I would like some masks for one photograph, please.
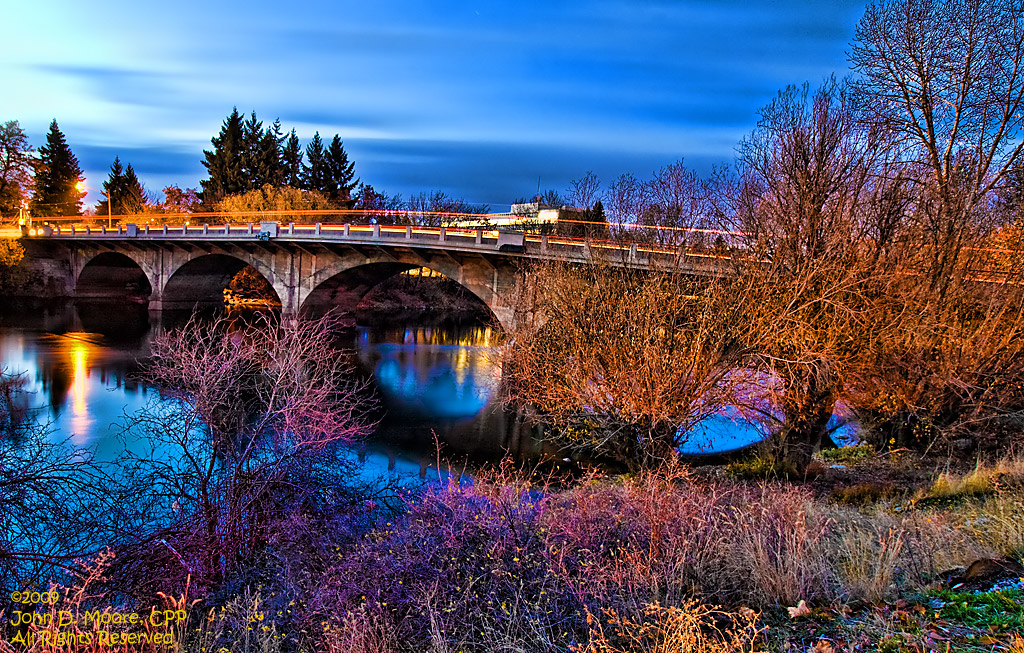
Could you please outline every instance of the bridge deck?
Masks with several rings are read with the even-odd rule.
[[[29,238],[57,241],[155,242],[168,241],[262,242],[282,244],[340,244],[437,249],[456,252],[538,259],[562,259],[575,261],[602,260],[611,264],[630,267],[653,267],[680,266],[695,273],[720,274],[720,266],[731,260],[731,256],[685,248],[607,239],[527,234],[483,228],[342,224],[282,224],[265,222],[238,224],[203,224],[119,225],[115,227],[76,225],[50,225],[30,229]]]

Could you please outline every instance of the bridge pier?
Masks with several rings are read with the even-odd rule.
[[[539,239],[532,241],[521,235],[479,229],[400,227],[376,225],[292,225],[279,231],[261,224],[258,234],[252,226],[208,225],[201,228],[168,225],[118,230],[57,230],[43,238],[31,238],[30,242],[68,267],[68,293],[77,296],[83,271],[88,271],[88,282],[102,293],[140,297],[149,291],[149,310],[156,311],[219,303],[222,291],[234,274],[248,264],[267,280],[281,301],[282,314],[292,319],[302,313],[311,299],[324,306],[339,302],[351,309],[374,286],[390,276],[412,268],[428,267],[459,283],[490,309],[499,324],[507,328],[512,324],[514,312],[507,299],[524,259],[554,257]]]

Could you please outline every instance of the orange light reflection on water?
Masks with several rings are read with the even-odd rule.
[[[72,399],[71,440],[74,445],[79,446],[87,444],[89,440],[93,421],[88,409],[87,392],[89,372],[89,357],[93,344],[84,338],[89,334],[67,333],[66,337],[70,339],[68,346],[68,354],[71,361],[72,379],[70,391]]]

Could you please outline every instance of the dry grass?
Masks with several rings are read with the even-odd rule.
[[[613,610],[606,610],[607,625],[601,625],[598,619],[591,617],[587,620],[592,626],[589,645],[571,649],[579,653],[749,653],[760,650],[760,636],[764,629],[758,625],[758,613],[748,609],[734,612],[703,604],[695,600],[688,600],[678,607],[669,607],[653,604],[645,605],[642,618],[637,620],[621,617]]]
[[[325,623],[319,650],[329,653],[388,653],[399,650],[399,643],[393,629],[381,616],[363,609],[357,609],[346,614],[342,620],[340,626],[332,627]]]
[[[833,521],[815,506],[808,495],[773,486],[762,486],[760,497],[755,497],[746,509],[736,509],[735,514],[731,573],[749,577],[749,601],[759,605],[783,604],[795,605],[802,599],[830,600],[835,597],[834,576],[825,544]]]
[[[874,603],[890,600],[896,594],[899,569],[905,549],[904,532],[888,520],[879,525],[878,520],[858,520],[848,522],[840,527],[834,541],[835,551],[839,556],[837,561],[841,587],[847,600]]]
[[[589,477],[560,491],[508,473],[480,474],[471,485],[446,485],[409,496],[406,514],[387,516],[363,538],[332,550],[306,581],[270,591],[244,584],[215,610],[193,607],[189,596],[165,597],[161,605],[189,609],[189,621],[175,633],[176,651],[197,650],[272,653],[287,650],[322,650],[332,653],[389,653],[393,651],[568,651],[604,653],[623,651],[754,651],[762,647],[759,618],[750,608],[766,611],[769,622],[804,600],[813,610],[806,623],[852,608],[875,612],[931,585],[945,570],[1021,548],[1024,502],[1018,492],[999,492],[950,508],[896,504],[857,509],[816,499],[809,490],[782,483],[722,484],[699,480],[679,465],[624,478]],[[287,594],[295,600],[287,605],[272,597]],[[109,600],[92,591],[91,604]]]
[[[992,556],[1005,556],[1018,559],[1024,558],[1024,493],[1016,492],[985,497],[982,501],[970,505],[959,507],[952,513],[958,520],[958,527],[981,545],[990,550]]]
[[[974,468],[965,474],[948,471],[941,473],[926,494],[926,498],[945,498],[974,496],[988,494],[1001,490],[1024,486],[1024,457],[1008,456],[997,461],[993,464],[989,464],[979,459]]]

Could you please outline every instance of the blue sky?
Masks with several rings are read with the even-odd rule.
[[[756,111],[785,86],[848,73],[845,54],[865,2],[807,2],[788,1],[710,2],[597,0],[593,2],[460,0],[238,2],[183,0],[168,5],[141,0],[38,0],[5,7],[7,28],[0,44],[0,121],[19,120],[35,146],[42,144],[50,120],[56,118],[85,171],[94,202],[114,156],[133,164],[147,188],[156,191],[169,184],[196,186],[205,175],[201,155],[234,105],[269,123],[278,118],[305,141],[317,130],[326,137],[340,134],[362,180],[381,190],[405,195],[435,188],[496,209],[541,187],[564,190],[570,181],[593,169],[605,183],[624,171],[642,177],[680,158],[703,173],[713,164],[731,161],[736,143],[756,124]]]

